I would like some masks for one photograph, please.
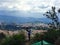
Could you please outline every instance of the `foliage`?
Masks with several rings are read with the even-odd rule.
[[[50,43],[53,43],[53,45],[59,36],[60,38],[60,30],[55,31],[57,30],[49,30],[49,31],[45,33],[44,37],[44,41],[45,40]]]
[[[60,9],[58,9],[59,14],[60,13]]]
[[[44,40],[50,43],[54,44],[56,40],[60,37],[60,30],[48,30],[47,32],[43,33],[43,35],[39,33],[36,33],[32,39],[32,43],[38,42],[42,40]]]
[[[0,33],[0,44],[6,36],[4,33]]]
[[[38,42],[42,40],[43,40],[43,35],[39,33],[36,33],[32,39],[32,43]]]
[[[15,35],[8,37],[5,38],[1,44],[2,45],[25,45],[25,35],[23,34],[15,34]]]
[[[56,40],[55,45],[60,45],[60,37]]]
[[[0,33],[0,40],[6,37],[7,36],[3,33]]]
[[[60,29],[59,31],[60,28],[59,19],[57,15],[57,13],[55,9],[57,8],[53,7],[52,8],[52,9],[46,12],[44,15],[48,18],[52,20],[52,23],[50,23],[50,30],[47,31],[49,32],[46,32],[44,36],[44,40],[45,40],[51,43],[54,43],[57,39],[58,38],[60,37]],[[60,13],[60,9],[59,8],[58,13]],[[56,30],[57,29],[59,30]]]
[[[52,10],[48,11],[44,14],[47,18],[51,19],[52,21],[53,26],[51,27],[56,28],[58,28],[59,24],[59,20],[55,10],[55,7],[52,7]]]

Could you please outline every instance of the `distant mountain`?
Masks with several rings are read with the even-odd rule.
[[[52,20],[50,20],[46,18],[39,18],[27,17],[16,17],[12,16],[0,15],[0,22],[13,23],[13,22],[18,23],[25,23],[29,22],[33,23],[40,22],[48,23]]]

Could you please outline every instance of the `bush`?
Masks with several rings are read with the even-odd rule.
[[[16,34],[11,37],[10,35],[10,37],[6,37],[2,43],[0,44],[3,45],[25,45],[25,35],[23,34]]]
[[[60,45],[60,37],[56,40],[55,45]]]
[[[0,44],[6,36],[4,33],[0,33]]]
[[[3,33],[0,33],[0,40],[6,37],[7,36]]]
[[[58,30],[49,30],[49,31],[45,33],[44,38],[44,40],[50,43],[53,43],[54,45],[54,43],[60,35],[60,31]]]
[[[32,43],[38,42],[42,40],[43,40],[43,35],[39,33],[36,33],[32,39],[31,38],[32,42],[31,40]]]

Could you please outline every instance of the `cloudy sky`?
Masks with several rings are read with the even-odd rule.
[[[56,6],[56,8],[60,8],[60,1],[58,0],[0,0],[0,15],[5,15],[12,16],[16,16],[20,17],[18,16],[27,17],[43,17],[42,14],[46,12],[48,10],[53,6]]]

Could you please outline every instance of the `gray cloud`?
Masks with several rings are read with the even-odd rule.
[[[50,10],[48,9],[52,6],[56,6],[59,7],[60,2],[59,1],[59,0],[58,1],[52,0],[0,0],[0,15],[6,15],[17,16],[21,16],[30,17],[28,16],[33,17],[38,17],[42,16],[42,12],[43,13],[48,10]]]

